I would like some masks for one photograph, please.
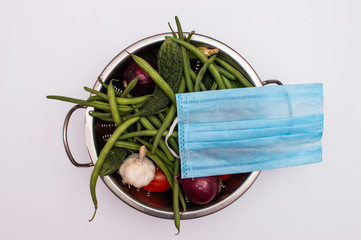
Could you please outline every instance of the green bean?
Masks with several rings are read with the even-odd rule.
[[[101,85],[107,90],[108,88],[108,84],[104,83],[104,81],[99,77],[98,76],[98,80]],[[115,91],[116,96],[120,96],[122,94],[118,91]],[[119,81],[120,80],[114,79],[111,80]]]
[[[181,189],[179,189],[178,196],[179,194],[179,199],[183,209],[183,212],[187,211],[186,210],[186,203],[183,193]],[[178,171],[177,172],[173,172],[174,178],[175,178],[180,176],[179,169],[181,167],[178,167]],[[178,159],[179,163],[180,165],[180,159]],[[175,174],[177,175],[174,175]]]
[[[196,77],[197,74],[195,73],[196,72],[191,69],[190,71],[190,75],[192,79],[192,81],[195,81]]]
[[[150,130],[156,130],[156,129],[149,120],[145,117],[141,117],[140,119],[140,123],[142,124],[145,129]]]
[[[102,77],[98,77],[98,79],[97,79],[102,86],[106,89],[108,88],[108,85],[105,83],[104,82],[101,78]]]
[[[190,74],[190,68],[191,70],[190,62],[188,54],[188,52],[183,46],[182,49],[183,59],[184,65],[184,69],[183,67],[185,81],[188,91],[189,92],[193,92],[193,86]]]
[[[202,79],[204,74],[208,68],[210,64],[212,64],[215,59],[217,55],[212,55],[203,65],[197,75],[194,87],[194,91],[199,91],[200,89],[200,83]]]
[[[108,88],[107,93],[109,101],[110,109],[113,118],[115,123],[117,126],[121,124],[121,119],[118,107],[116,100],[114,87],[113,86],[112,81],[111,81]]]
[[[156,150],[163,134],[163,133],[169,126],[173,120],[176,113],[176,105],[174,104],[172,104],[162,124],[159,128],[157,133],[154,137],[154,140],[153,145],[151,149],[151,151],[153,154]]]
[[[133,97],[129,98],[123,97],[116,97],[116,100],[117,104],[124,105],[129,105],[145,103],[152,95],[143,95],[145,96]]]
[[[207,56],[196,47],[193,45],[185,41],[180,40],[176,38],[170,37],[166,37],[176,42],[180,45],[183,46],[195,54],[203,64],[208,60]],[[225,89],[225,87],[219,71],[215,64],[213,63],[209,65],[209,69],[218,85],[219,88],[221,89]]]
[[[167,112],[166,108],[164,108],[158,111],[154,113],[156,114],[163,113],[163,112]]]
[[[190,42],[192,35],[196,32],[194,31],[195,30],[191,31],[188,35],[186,39],[187,42]]]
[[[178,17],[176,15],[175,17],[175,21],[177,26],[178,34],[178,38],[182,40],[184,40],[183,31]]]
[[[186,210],[186,202],[182,191],[180,189],[179,194],[179,199],[181,203],[183,210],[184,213]]]
[[[235,88],[240,88],[245,87],[238,81],[231,81],[231,83],[234,89]]]
[[[94,95],[93,95],[89,97],[88,97],[87,101],[97,101],[106,102],[108,101],[104,101],[104,99],[98,96]]]
[[[171,26],[171,25],[168,21],[168,25],[172,33],[173,37],[177,37],[176,33],[175,32]]]
[[[135,107],[139,109],[143,107],[142,106],[147,102],[141,102],[143,103],[139,103],[132,106]]]
[[[125,134],[122,135],[118,138],[120,139],[124,139],[138,137],[143,137],[150,136],[148,137],[154,136],[156,135],[158,130],[154,130],[156,129],[152,130],[143,130],[132,132]],[[178,136],[178,132],[177,131],[173,131],[173,134],[172,132],[171,137],[176,137]],[[164,137],[170,132],[166,130],[166,131],[163,132],[162,136]]]
[[[179,146],[177,141],[175,137],[170,137],[169,139],[168,137],[168,142],[170,146],[173,150],[175,153],[179,155]]]
[[[69,102],[85,106],[94,107],[94,108],[106,111],[108,111],[109,113],[110,109],[109,104],[103,102],[97,101],[90,101],[73,98],[60,96],[50,95],[46,97],[49,99],[59,100],[62,101]]]
[[[109,104],[104,102],[95,100],[96,101],[90,101],[73,98],[60,96],[50,95],[46,97],[49,99],[59,100],[62,101],[69,102],[81,105],[90,107],[94,107],[95,109],[102,110],[108,112],[110,112],[110,108]],[[132,107],[128,106],[118,106],[119,111],[122,113],[129,113],[133,111],[134,110]]]
[[[119,112],[122,114],[124,114],[129,113],[134,111],[133,107],[124,105],[118,105]]]
[[[217,62],[223,67],[237,78],[243,85],[243,86],[248,87],[253,87],[253,85],[245,78],[241,72],[240,72],[230,64],[224,60],[217,57],[215,61]]]
[[[193,86],[192,81],[190,75],[190,69],[191,69],[189,57],[187,49],[185,47],[181,46],[182,53],[183,57],[184,67],[183,69],[185,81],[188,91],[189,92],[193,92]],[[183,41],[184,41],[183,33],[181,25],[179,20],[177,17],[175,18],[178,31],[178,38]]]
[[[234,81],[238,79],[232,74],[224,68],[220,66],[217,65],[218,71],[219,69],[220,74],[226,77],[230,80]]]
[[[164,139],[160,139],[159,144],[160,149],[164,152],[169,160],[173,162],[175,158],[171,152],[170,151],[166,144]]]
[[[128,95],[130,92],[136,85],[139,79],[140,78],[136,77],[134,79],[130,81],[123,91],[120,96],[123,97],[128,97]]]
[[[89,115],[93,116],[94,117],[103,117],[107,118],[111,117],[110,118],[112,117],[111,113],[107,112],[91,111],[89,111]]]
[[[164,161],[171,169],[173,169],[174,163],[168,159],[168,158],[162,150],[158,149],[157,149],[155,153],[158,157]],[[137,138],[136,140],[144,145],[148,148],[151,149],[152,145],[152,144],[140,138]]]
[[[179,234],[180,230],[180,219],[179,200],[179,195],[180,189],[179,182],[175,180],[173,182],[173,204],[174,222],[176,229],[177,227],[178,233],[176,234]],[[180,160],[177,158],[174,163],[173,176],[178,176],[179,174]]]
[[[211,90],[216,90],[218,87],[217,83],[215,82],[214,81],[210,89]]]
[[[179,183],[177,183],[175,189],[173,185],[173,201],[179,197],[183,210],[184,211],[186,211],[186,203],[182,192],[179,188]],[[179,233],[180,224],[180,220],[179,203],[176,203],[176,207],[172,209],[176,209],[176,211],[174,211],[174,221]],[[168,141],[173,149],[178,155],[179,153],[179,147],[175,137],[169,137]],[[178,93],[183,93],[185,90],[185,81],[183,77],[179,88]],[[173,177],[178,175],[179,171],[179,161],[180,161],[177,157],[176,161],[178,161],[178,167],[177,165],[172,168],[177,170],[174,172],[173,173]],[[175,179],[173,182],[177,182]],[[175,132],[174,130],[172,136]],[[177,164],[176,162],[175,162],[175,166]],[[173,104],[171,107],[172,108]]]
[[[110,107],[108,102],[98,101],[91,101],[94,103],[98,105],[99,109],[104,110],[108,112],[110,112]],[[95,108],[97,108],[96,106]]]
[[[164,117],[163,113],[157,113],[158,118],[162,121],[164,120],[165,116]]]
[[[222,75],[222,78],[224,82],[227,89],[229,89],[233,88],[232,84],[231,83],[228,79],[227,77],[226,79],[226,77]]]
[[[174,161],[174,157],[166,145],[164,140],[162,138],[159,142],[159,145],[160,147],[164,152],[168,158],[169,160]],[[157,129],[144,117],[141,117],[140,120],[141,124],[147,129],[149,130],[153,130]]]
[[[186,85],[185,82],[185,78],[183,77],[182,76],[178,90],[178,93],[182,93],[185,92]]]
[[[148,74],[152,79],[163,91],[170,99],[173,103],[176,103],[175,95],[173,91],[166,81],[162,78],[158,72],[146,61],[140,57],[137,56],[131,53],[129,53],[133,58],[136,63],[146,72],[148,73]]]
[[[88,92],[92,93],[104,100],[107,101],[109,100],[109,96],[108,98],[107,94],[101,92],[94,89],[92,89],[88,87],[85,86],[84,89]]]
[[[111,113],[103,113],[95,111],[89,111],[89,115],[93,117],[97,118],[104,121],[110,122],[114,122],[114,118],[113,120]]]
[[[117,147],[126,148],[126,149],[138,151],[141,146],[141,145],[138,144],[133,142],[130,142],[118,140],[116,142],[115,140],[114,146]]]
[[[167,179],[170,185],[172,185],[174,180],[173,181],[173,176],[169,166],[164,163],[157,155],[153,154],[151,154],[149,149],[147,150],[149,151],[147,155],[147,156],[151,158],[162,170],[166,176]]]
[[[191,75],[192,81],[195,82],[197,75],[192,69],[190,73],[191,73]],[[204,82],[200,82],[200,89],[203,91],[207,91],[207,89],[203,83]]]
[[[94,218],[98,207],[98,203],[96,195],[96,185],[102,165],[107,155],[121,134],[130,126],[139,120],[139,117],[135,117],[125,121],[120,125],[119,125],[107,141],[105,145],[102,149],[95,164],[94,168],[91,175],[90,186],[90,191],[94,206],[94,213],[92,217],[89,221],[92,221]]]
[[[117,104],[122,105],[145,104],[144,103],[153,95],[144,95],[144,96],[128,98],[126,97],[115,97],[116,101]],[[89,87],[84,87],[85,90],[94,94],[98,97],[96,100],[102,100],[109,101],[109,97],[108,95],[93,89],[87,88]],[[115,89],[114,92],[116,92]]]
[[[159,120],[158,117],[157,117],[154,115],[150,115],[146,117],[156,128],[158,128],[162,125],[162,121]]]
[[[136,124],[136,130],[137,128],[136,132],[140,132],[142,129],[142,127],[139,121],[137,121]]]

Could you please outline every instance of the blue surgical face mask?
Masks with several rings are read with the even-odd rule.
[[[255,171],[308,164],[322,161],[321,140],[323,129],[323,95],[322,84],[298,84],[294,85],[287,85],[234,89],[180,94],[176,95],[177,102],[178,128],[182,178],[229,174]]]

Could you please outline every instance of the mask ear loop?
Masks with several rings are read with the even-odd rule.
[[[178,119],[176,117],[174,121],[170,127],[169,131],[165,138],[165,141],[166,145],[174,157],[179,158],[181,157],[168,145],[168,140],[171,135],[173,132],[175,128],[178,123]]]

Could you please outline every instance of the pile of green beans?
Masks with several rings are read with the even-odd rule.
[[[93,220],[98,208],[98,203],[96,193],[96,186],[100,171],[105,160],[112,147],[120,147],[129,150],[129,153],[136,151],[144,144],[147,148],[147,156],[154,161],[157,166],[161,168],[170,184],[171,188],[177,192],[173,194],[177,197],[177,203],[180,202],[184,212],[187,208],[183,194],[180,192],[178,183],[174,179],[175,174],[174,171],[179,168],[176,164],[176,160],[167,146],[164,138],[169,132],[169,126],[176,116],[176,106],[174,103],[170,106],[163,109],[152,115],[144,117],[134,116],[139,110],[153,95],[146,95],[138,97],[133,97],[128,94],[136,85],[138,79],[134,79],[122,92],[117,92],[114,88],[113,83],[115,79],[111,80],[109,84],[104,83],[100,78],[99,81],[107,93],[86,87],[83,88],[92,95],[86,100],[54,95],[46,96],[51,99],[69,102],[94,108],[94,110],[88,112],[91,116],[107,122],[115,123],[116,129],[106,141],[104,146],[100,152],[91,175],[90,184],[90,190],[92,199],[94,206],[94,213],[89,221]],[[168,84],[159,75],[154,69],[148,69],[153,73],[152,76],[158,79],[156,83],[168,89],[168,93],[175,97],[174,93],[167,88]],[[174,150],[178,153],[178,143],[177,139],[178,135],[176,131],[170,134],[168,141]],[[144,62],[138,57],[140,67],[146,67]],[[179,216],[179,209],[174,214]],[[180,89],[184,89],[181,83]]]
[[[90,189],[92,200],[94,204],[94,213],[89,222],[93,220],[98,207],[98,203],[96,195],[96,185],[102,165],[112,147],[119,147],[128,149],[130,153],[138,150],[142,144],[147,147],[147,155],[164,172],[173,192],[173,202],[174,222],[179,234],[181,213],[186,211],[186,203],[179,184],[174,178],[180,174],[180,159],[174,157],[165,142],[165,138],[169,133],[170,126],[177,116],[175,94],[161,75],[141,57],[129,53],[140,67],[144,69],[158,86],[164,91],[171,101],[168,106],[152,115],[141,117],[136,115],[144,104],[153,96],[147,95],[133,98],[129,92],[136,86],[138,79],[136,78],[132,81],[120,92],[115,90],[113,84],[115,80],[110,80],[108,84],[98,79],[104,90],[103,92],[86,87],[83,88],[92,95],[87,100],[51,95],[46,98],[69,102],[95,108],[88,114],[103,121],[115,123],[116,128],[112,135],[107,139],[99,155],[90,178]],[[184,71],[179,88],[177,93],[204,91],[245,87],[253,87],[252,83],[239,71],[229,63],[215,54],[208,57],[201,49],[191,43],[193,32],[184,37],[179,18],[175,17],[178,32],[174,32],[169,24],[174,37],[166,37],[179,44],[182,50]],[[170,134],[168,142],[173,150],[179,155],[178,138],[177,130]],[[200,69],[196,71],[192,69],[190,55],[195,56],[201,65]],[[212,85],[207,88],[203,82],[204,77],[207,72],[212,76]]]

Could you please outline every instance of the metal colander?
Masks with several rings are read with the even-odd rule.
[[[172,195],[171,190],[160,193],[150,193],[141,189],[130,188],[122,183],[121,178],[117,172],[111,175],[102,177],[103,182],[117,197],[130,206],[144,213],[157,217],[169,219],[173,219],[172,204]],[[204,205],[195,205],[188,202],[187,211],[181,214],[181,219],[190,219],[205,216],[218,211],[229,205],[243,195],[256,179],[261,171],[256,171],[248,173],[236,174],[222,184],[222,189],[215,199],[208,204]],[[101,150],[104,145],[104,139],[108,138],[115,129],[115,125],[92,117],[88,113],[94,109],[90,107],[86,108],[85,119],[85,130],[86,144],[91,160],[89,163],[78,163],[73,157],[70,151],[67,136],[67,130],[70,117],[75,110],[85,107],[76,104],[68,113],[65,119],[63,130],[63,138],[65,149],[71,162],[78,167],[92,167],[96,161]],[[138,54],[138,53],[155,49],[163,42],[166,36],[171,36],[171,32],[152,36],[139,41],[133,44],[120,53],[110,62],[99,76],[104,82],[108,82],[112,79],[121,79],[121,74],[123,69],[127,64],[131,58],[127,52]],[[281,84],[278,80],[269,80],[262,83],[253,68],[239,54],[229,47],[221,42],[206,36],[195,33],[192,37],[192,41],[198,44],[219,48],[219,54],[233,62],[235,67],[239,70],[257,87],[272,83]],[[93,89],[100,91],[104,90],[97,80]]]

